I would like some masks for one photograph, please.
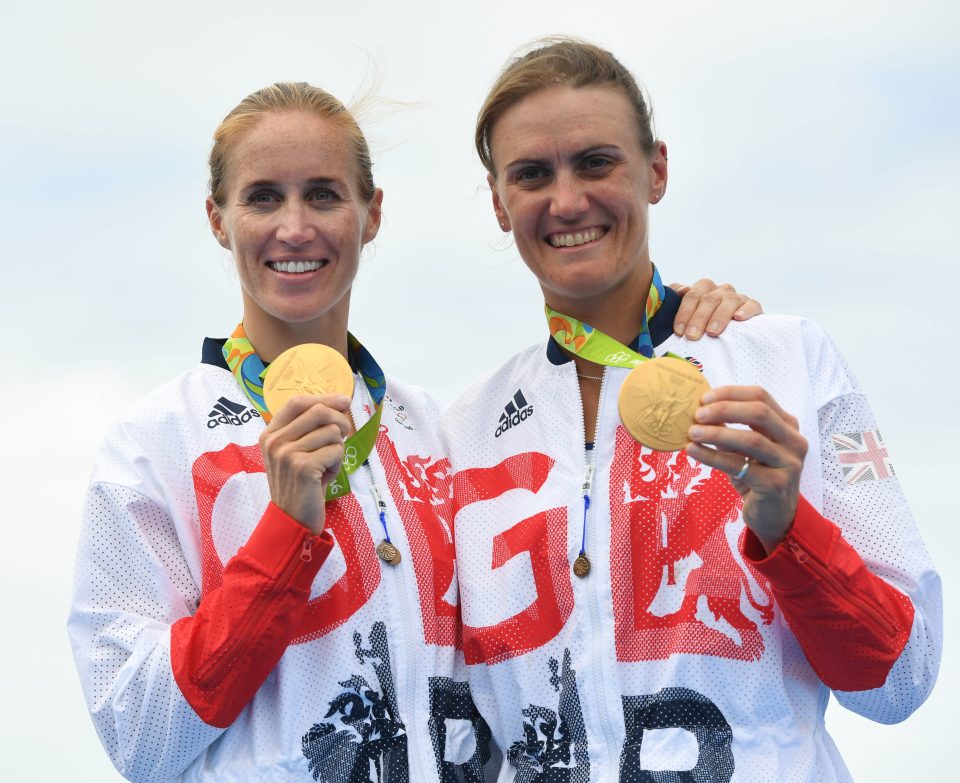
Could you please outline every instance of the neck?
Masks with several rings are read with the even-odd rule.
[[[652,267],[648,264],[640,275],[630,281],[624,281],[613,290],[593,298],[581,298],[559,297],[548,291],[544,291],[546,303],[559,312],[581,321],[626,345],[630,344],[642,330],[645,307],[652,279]]]
[[[244,331],[262,361],[267,364],[273,361],[284,351],[294,346],[309,343],[319,343],[333,348],[347,359],[347,324],[346,313],[342,318],[329,316],[302,323],[291,323],[272,318],[261,313],[251,314],[245,311],[243,321]]]

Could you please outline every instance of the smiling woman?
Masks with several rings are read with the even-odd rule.
[[[520,255],[539,281],[552,307],[567,313],[585,307],[624,315],[624,327],[613,329],[612,335],[630,341],[636,290],[649,275],[648,205],[661,199],[667,184],[666,146],[659,142],[650,156],[645,153],[637,133],[632,108],[620,93],[603,86],[580,87],[559,86],[534,92],[521,103],[505,109],[490,133],[493,169],[488,176],[498,220],[504,231],[513,231]]]
[[[268,362],[286,345],[310,341],[324,342],[346,353],[346,335],[342,326],[347,321],[351,286],[358,270],[358,249],[376,237],[380,222],[383,192],[375,187],[368,195],[348,137],[334,119],[299,110],[268,114],[233,143],[230,157],[235,173],[221,179],[206,203],[210,225],[217,240],[234,255],[243,292],[245,332]]]
[[[98,734],[119,771],[132,780],[242,780],[399,781],[480,780],[489,754],[489,732],[473,707],[457,653],[456,581],[447,502],[448,468],[435,428],[438,408],[424,393],[385,376],[371,355],[347,330],[351,291],[363,247],[377,235],[383,194],[373,183],[367,143],[349,112],[333,97],[311,85],[283,83],[250,95],[227,116],[215,135],[207,211],[212,233],[235,258],[242,290],[242,320],[228,340],[205,340],[202,363],[152,394],[114,428],[97,460],[84,514],[70,629],[77,664]],[[335,364],[342,364],[350,396],[334,393],[344,377]],[[463,730],[448,735],[442,728],[449,717]],[[335,363],[327,369],[310,364],[312,355]],[[275,376],[264,371],[284,352]]]
[[[935,683],[942,641],[941,585],[907,506],[865,396],[829,338],[812,321],[771,315],[731,326],[721,337],[693,346],[670,329],[679,304],[650,261],[649,208],[664,198],[668,149],[651,132],[649,115],[632,76],[612,54],[588,43],[563,39],[538,42],[506,65],[479,114],[475,142],[488,173],[495,215],[539,283],[551,338],[518,354],[456,401],[443,416],[452,465],[465,656],[474,700],[505,754],[499,780],[774,782],[851,779],[823,723],[831,693],[845,707],[882,723],[904,720],[924,701]]]
[[[458,646],[460,627],[449,499],[452,476],[437,430],[438,408],[426,394],[388,377],[347,327],[352,286],[363,248],[378,234],[383,194],[374,184],[366,142],[351,114],[332,96],[305,83],[281,83],[247,96],[218,128],[210,161],[212,191],[205,205],[214,237],[234,256],[242,289],[242,319],[228,339],[205,340],[201,363],[151,394],[114,427],[98,457],[86,498],[69,629],[80,676],[98,734],[119,771],[132,780],[315,780],[330,783],[481,781],[491,755],[489,729],[473,705]],[[725,323],[746,298],[729,291],[693,313]]]

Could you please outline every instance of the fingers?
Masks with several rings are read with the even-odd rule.
[[[786,534],[795,515],[799,493],[799,481],[808,445],[799,429],[798,420],[779,406],[774,398],[762,387],[725,386],[713,389],[702,397],[702,406],[695,411],[695,423],[687,433],[691,441],[686,448],[687,454],[700,462],[729,474],[734,488],[744,497],[743,516],[745,523],[755,532],[769,552]]]
[[[703,404],[695,413],[695,423],[688,434],[692,442],[712,445],[721,451],[734,453],[735,473],[745,455],[770,467],[793,467],[803,462],[807,448],[806,439],[800,434],[797,419],[783,410],[765,390],[759,387],[728,386],[712,390],[703,396]]]
[[[710,467],[727,474],[733,482],[737,481],[735,477],[747,462],[751,465],[748,471],[753,470],[755,475],[761,462],[750,459],[741,454],[718,450],[692,441],[687,446],[685,450],[690,457]],[[746,480],[746,474],[742,477]]]
[[[763,309],[761,304],[758,300],[751,298],[747,298],[744,304],[739,307],[733,314],[733,319],[737,321],[744,321],[754,317],[763,313]]]
[[[713,337],[723,332],[732,319],[743,320],[761,312],[760,304],[739,293],[729,284],[718,285],[708,279],[701,279],[683,292],[680,306],[674,324],[674,332],[693,340],[699,339],[705,332]]]
[[[747,297],[731,289],[730,291],[723,291],[722,296],[711,313],[704,312],[704,319],[707,323],[705,330],[708,335],[715,337],[722,333],[734,316],[747,301]],[[697,309],[706,311],[711,306],[710,293],[703,298]],[[722,289],[718,289],[712,296],[720,294]],[[696,320],[698,314],[696,312],[693,320]]]
[[[731,402],[738,402],[759,403],[768,407],[778,416],[789,423],[793,429],[799,429],[798,419],[783,409],[765,388],[757,386],[728,385],[710,389],[701,399],[702,406],[709,406]],[[721,407],[718,411],[726,410]]]
[[[271,411],[272,415],[271,424],[274,428],[281,428],[292,422],[306,411],[314,407],[319,403],[330,409],[344,413],[349,410],[351,400],[347,395],[333,394],[324,395],[298,395],[291,398],[276,412]]]
[[[260,444],[273,503],[315,533],[321,532],[324,525],[324,494],[326,487],[338,474],[344,455],[344,440],[352,429],[348,411],[350,399],[341,395],[301,396],[292,398],[278,411],[260,437]]]
[[[674,332],[679,336],[685,335],[691,339],[698,339],[702,333],[706,322],[702,315],[696,323],[692,321],[702,298],[707,292],[716,288],[716,284],[710,279],[701,279],[692,286],[671,285],[681,297],[681,303],[674,321]]]

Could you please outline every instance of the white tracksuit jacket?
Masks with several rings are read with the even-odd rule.
[[[881,723],[903,720],[927,697],[937,675],[942,637],[941,584],[914,524],[863,392],[829,339],[813,322],[793,317],[763,316],[730,325],[722,337],[690,343],[669,332],[677,302],[673,292],[651,328],[658,355],[670,351],[698,361],[711,385],[756,384],[767,388],[784,409],[796,415],[809,446],[801,481],[802,503],[788,538],[768,557],[742,524],[740,499],[727,478],[680,453],[654,452],[636,443],[618,421],[617,396],[627,370],[609,367],[604,374],[594,448],[586,451],[576,368],[551,341],[530,347],[471,389],[449,408],[442,419],[454,469],[455,526],[466,654],[474,700],[504,754],[499,783],[688,781],[692,783],[767,783],[848,781],[850,777],[823,723],[830,691],[845,707]],[[583,579],[570,570],[583,541],[586,463],[593,463],[585,541],[593,570]]]
[[[423,392],[389,380],[379,436],[368,465],[351,476],[352,494],[327,505],[327,533],[314,537],[271,504],[257,438],[264,426],[224,363],[218,342],[206,341],[203,363],[150,395],[112,429],[96,462],[85,505],[69,630],[86,699],[101,740],[119,771],[133,781],[268,781],[480,783],[489,751],[489,732],[472,706],[458,643],[457,589],[450,523],[448,463],[437,436],[437,407]],[[374,547],[383,537],[374,485],[385,503],[385,520],[403,561],[394,567],[379,560]],[[358,425],[370,418],[370,400],[359,380],[351,409]]]

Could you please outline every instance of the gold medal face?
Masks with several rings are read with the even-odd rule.
[[[585,577],[590,573],[591,567],[590,561],[586,555],[580,554],[575,560],[572,568],[573,572],[576,576],[581,578]]]
[[[299,395],[342,394],[353,397],[354,373],[342,355],[334,349],[322,344],[302,344],[286,350],[270,364],[264,379],[263,394],[268,410],[274,414],[292,397]]]
[[[399,550],[390,542],[383,540],[377,545],[376,550],[378,556],[385,562],[391,565],[396,565],[400,563],[401,557]]]
[[[668,357],[661,357],[641,363],[630,372],[622,385],[619,396],[619,412],[624,426],[636,440],[652,449],[663,451],[678,451],[688,442],[687,433],[694,420],[693,416],[700,403],[700,399],[711,387],[696,367],[685,360]]]

